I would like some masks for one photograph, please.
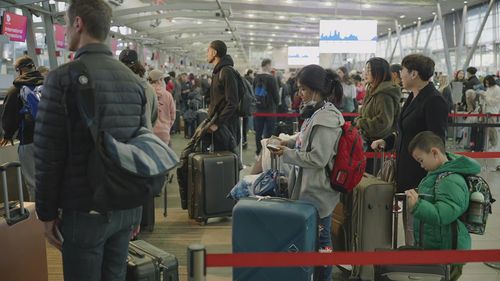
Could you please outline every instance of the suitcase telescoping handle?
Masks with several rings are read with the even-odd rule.
[[[6,216],[6,220],[8,223],[11,222],[11,217],[9,203],[8,195],[7,176],[7,170],[12,168],[16,168],[17,172],[18,190],[19,194],[20,208],[21,216],[24,217],[25,213],[23,193],[22,188],[21,165],[19,162],[8,162],[0,166],[0,171],[2,182],[4,198],[4,205]]]

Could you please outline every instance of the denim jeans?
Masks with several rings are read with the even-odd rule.
[[[326,217],[320,219],[319,226],[319,247],[320,252],[327,253],[332,253],[331,228],[331,224],[332,216],[331,214]],[[314,279],[317,281],[332,281],[332,266],[321,266],[317,268],[317,278]]]
[[[121,281],[125,280],[128,246],[131,236],[131,231],[139,224],[141,219],[142,207],[132,209],[112,211],[105,214],[92,213],[67,210],[63,210],[61,230],[64,239],[62,252],[64,277],[64,281]]]
[[[254,117],[254,125],[255,131],[256,145],[257,149],[256,150],[256,154],[259,155],[261,151],[262,147],[261,142],[262,138],[268,138],[275,134],[276,130],[276,118],[274,117]]]

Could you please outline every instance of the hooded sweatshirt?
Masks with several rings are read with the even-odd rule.
[[[237,111],[239,102],[237,78],[235,71],[232,67],[234,64],[232,59],[229,55],[225,55],[215,67],[213,71],[212,82],[210,89],[210,103],[208,111],[208,118],[210,119],[217,113],[219,113],[218,118],[214,123],[220,127],[223,124],[227,125],[230,130],[237,139],[239,139],[238,120],[238,116]]]
[[[4,132],[4,138],[11,139],[14,137],[15,133],[19,131],[17,138],[21,140],[21,144],[29,144],[33,142],[34,126],[34,121],[31,117],[24,115],[24,127],[21,131],[21,116],[19,112],[23,106],[23,103],[20,96],[20,90],[22,86],[35,87],[43,84],[44,78],[38,71],[33,71],[31,72],[25,73],[15,78],[12,86],[7,93],[4,103],[4,111],[2,115],[2,125]]]
[[[357,124],[366,140],[370,140],[383,139],[395,131],[397,118],[399,115],[401,107],[400,105],[401,91],[400,87],[392,83],[392,81],[384,81],[378,85],[376,89],[374,90],[368,87],[366,96],[360,113],[360,117],[357,118]]]
[[[313,203],[318,210],[320,217],[323,218],[331,214],[340,197],[339,193],[331,188],[329,177],[325,168],[326,166],[330,172],[332,170],[334,156],[336,155],[338,143],[342,132],[341,126],[345,123],[340,111],[332,103],[327,103],[314,112],[312,116],[304,121],[300,132],[295,139],[290,140],[287,147],[294,148],[285,150],[283,156],[283,162],[296,166],[290,173],[288,189],[291,199],[307,201]]]
[[[470,195],[463,175],[475,175],[481,173],[481,168],[478,162],[467,157],[447,153],[448,161],[434,171],[429,172],[427,176],[420,182],[418,191],[419,195],[424,194],[428,196],[421,196],[412,210],[415,219],[414,224],[414,233],[416,241],[419,242],[420,221],[424,222],[423,245],[419,243],[425,249],[452,249],[452,222],[457,221],[458,232],[457,249],[471,249],[471,238],[465,226],[458,218],[467,211]],[[453,173],[441,179],[436,186],[437,177],[441,174],[446,172],[453,172]]]

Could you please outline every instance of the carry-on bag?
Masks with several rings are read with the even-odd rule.
[[[194,219],[202,224],[206,224],[208,219],[214,217],[226,217],[231,216],[234,203],[234,201],[226,197],[239,180],[239,160],[237,155],[231,152],[211,152],[207,153],[191,153],[188,158],[188,208],[189,218]],[[213,142],[213,133],[212,135],[212,144]]]
[[[374,265],[374,281],[400,281],[423,280],[427,280],[446,281],[450,280],[450,266],[443,264],[428,264],[424,265]],[[398,239],[397,235],[398,231],[397,226],[398,216],[398,212],[394,212],[393,248],[394,249],[376,249],[376,251],[388,251],[395,250],[399,251],[410,250],[422,250],[421,245],[414,246],[404,246],[397,248]],[[420,223],[419,240],[421,244],[423,240],[423,233],[424,225],[423,222]],[[395,201],[399,201],[404,200],[405,194],[403,193],[395,193]],[[453,248],[456,248],[457,241],[453,240]]]
[[[349,250],[356,251],[373,251],[378,248],[390,248],[392,244],[392,219],[393,203],[394,185],[381,180],[371,175],[365,174],[361,181],[352,193],[352,209],[352,214],[348,215],[351,225],[348,232],[351,246]],[[354,266],[350,276],[363,280],[373,280],[374,273],[373,266]]]
[[[136,240],[129,243],[129,247],[127,263],[127,268],[126,281],[179,281],[178,268],[178,260],[174,255],[166,252],[142,240]]]
[[[48,277],[46,246],[43,223],[37,219],[35,211],[35,203],[24,202],[22,187],[22,180],[20,162],[9,162],[0,166],[1,182],[4,198],[4,204],[0,208],[0,279],[11,281],[24,281],[28,280],[47,281]],[[17,170],[17,179],[19,198],[19,202],[9,202],[9,197],[7,183],[7,170]]]
[[[232,237],[233,253],[276,252],[318,252],[318,231],[319,215],[314,205],[308,202],[272,197],[247,197],[238,201],[233,210],[233,220]],[[238,281],[281,281],[301,281],[312,280],[314,272],[314,267],[252,268],[254,267],[242,268],[235,267],[233,271],[233,280]]]

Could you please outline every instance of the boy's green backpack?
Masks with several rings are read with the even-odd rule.
[[[462,175],[466,182],[470,195],[468,210],[458,218],[464,223],[469,233],[483,235],[485,231],[488,215],[492,213],[492,209],[491,206],[496,200],[492,197],[488,183],[479,175]],[[446,172],[439,175],[436,181],[436,187],[442,179],[447,176],[453,174],[453,172]]]

